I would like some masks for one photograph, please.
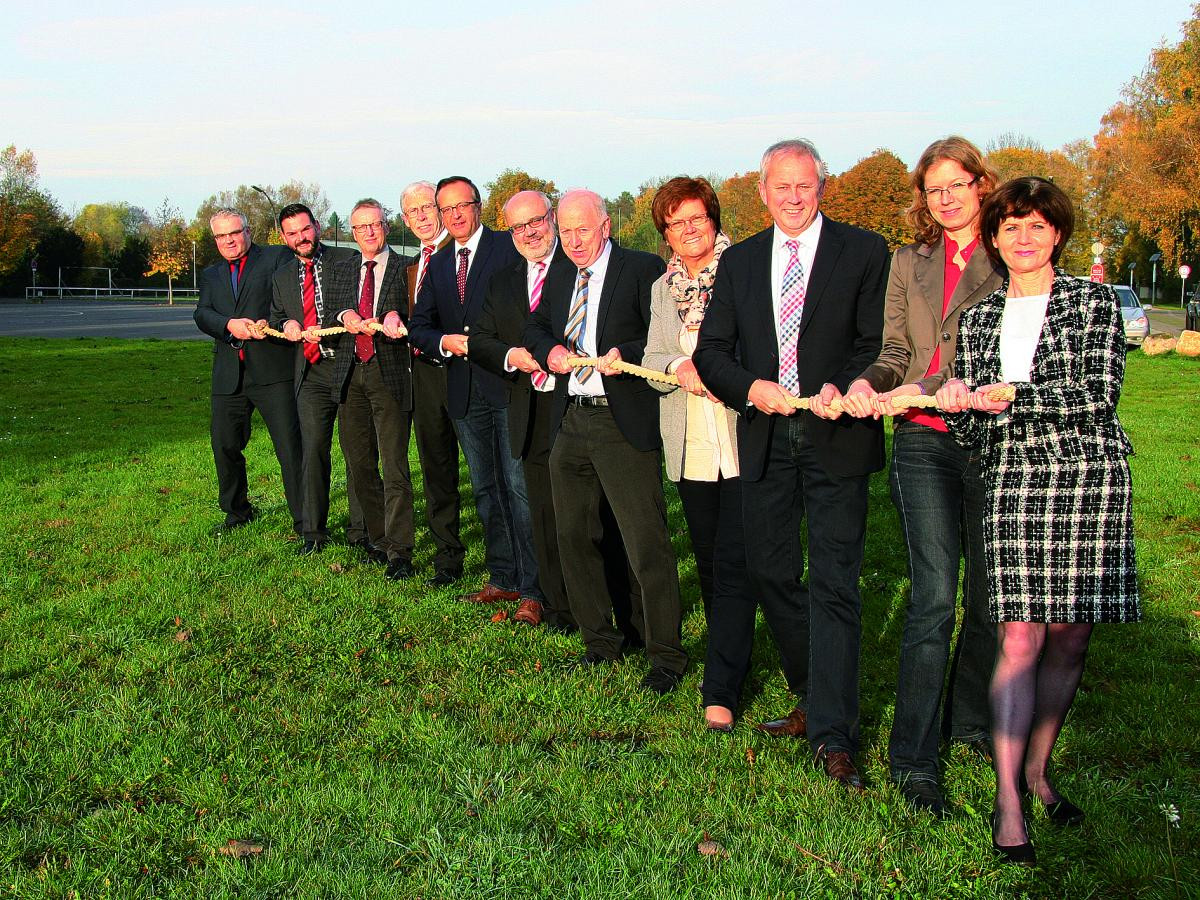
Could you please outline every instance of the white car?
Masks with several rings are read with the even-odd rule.
[[[1134,291],[1126,285],[1112,285],[1117,294],[1121,309],[1127,345],[1132,346],[1140,346],[1151,331],[1146,313]]]

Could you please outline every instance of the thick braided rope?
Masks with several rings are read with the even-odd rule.
[[[675,385],[680,384],[676,375],[653,370],[618,360],[612,366],[619,371],[649,380]],[[892,397],[891,402],[895,408],[937,408],[936,398],[931,395],[905,395]],[[994,389],[988,393],[988,398],[995,401],[1012,401],[1015,397],[1015,389]],[[598,365],[598,358],[571,357],[567,360],[567,364],[573,367]],[[798,409],[810,409],[810,397],[791,397],[788,404]],[[840,400],[836,398],[828,407],[835,411],[843,409]]]
[[[336,335],[346,333],[347,329],[342,326],[335,326],[327,328],[317,329],[313,332],[320,337]],[[264,327],[260,330],[266,335],[273,337],[287,339],[282,332],[269,327]],[[383,332],[383,325],[378,322],[372,322],[367,327],[374,332]]]

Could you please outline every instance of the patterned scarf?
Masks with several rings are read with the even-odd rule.
[[[728,236],[722,232],[717,234],[714,246],[714,259],[702,269],[694,279],[690,277],[684,264],[678,254],[673,255],[668,265],[666,282],[672,298],[676,302],[678,314],[684,327],[697,328],[702,320],[711,296],[711,290],[719,260],[724,250],[730,246],[731,242]]]

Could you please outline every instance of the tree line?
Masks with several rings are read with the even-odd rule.
[[[1073,199],[1077,213],[1075,234],[1064,253],[1061,265],[1074,274],[1088,274],[1094,242],[1104,243],[1108,280],[1149,285],[1153,269],[1163,297],[1179,289],[1178,267],[1185,262],[1200,273],[1195,228],[1200,217],[1200,51],[1200,6],[1197,2],[1177,44],[1154,49],[1143,72],[1126,86],[1091,141],[1081,140],[1050,150],[1019,132],[1002,135],[985,146],[987,158],[1003,179],[1024,175],[1050,176]],[[246,212],[255,241],[279,243],[275,219],[278,209],[291,202],[306,202],[324,224],[326,239],[348,241],[347,212],[334,210],[320,184],[295,179],[282,185],[243,185],[211,195],[188,221],[167,199],[153,212],[122,202],[92,203],[68,213],[40,186],[34,152],[9,145],[0,155],[0,294],[19,294],[31,281],[33,264],[38,266],[40,284],[55,282],[59,266],[70,273],[70,284],[106,284],[109,270],[114,284],[123,287],[190,284],[193,258],[198,269],[219,258],[207,226],[213,210],[232,205]],[[833,218],[879,232],[894,250],[913,239],[903,213],[911,201],[906,163],[882,147],[828,180],[822,208]],[[607,201],[615,238],[624,246],[666,254],[666,247],[653,225],[651,208],[654,192],[672,173],[648,181]],[[736,242],[770,224],[757,193],[757,170],[724,177],[708,174],[720,198],[724,231]],[[556,198],[556,184],[518,168],[508,168],[485,186],[482,219],[491,228],[504,228],[503,203],[517,191],[537,188]],[[393,244],[416,244],[397,211],[388,209]]]

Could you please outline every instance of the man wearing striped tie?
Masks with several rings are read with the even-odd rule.
[[[879,235],[832,221],[819,212],[827,171],[813,144],[792,139],[770,146],[761,161],[759,193],[775,224],[727,250],[722,258],[693,360],[706,386],[731,408],[739,409],[738,446],[746,520],[765,524],[747,544],[747,569],[779,650],[784,675],[800,702],[787,716],[759,727],[771,734],[807,738],[825,774],[849,788],[863,788],[854,759],[859,740],[858,675],[861,600],[858,585],[864,545],[869,475],[884,466],[882,429],[876,420],[840,418],[826,404],[876,358],[882,342],[883,302],[888,270],[887,244]],[[804,516],[808,522],[808,582],[803,584],[804,556],[799,537]],[[817,394],[810,411],[797,414],[790,400]]]
[[[570,607],[586,647],[574,666],[587,669],[614,663],[622,654],[622,634],[613,624],[612,599],[606,586],[603,555],[597,542],[602,531],[600,512],[604,498],[611,505],[642,599],[640,622],[651,669],[642,682],[643,689],[662,695],[674,690],[688,665],[680,634],[681,611],[675,557],[667,533],[661,470],[661,442],[658,418],[658,393],[642,379],[619,373],[613,366],[616,361],[641,362],[649,326],[651,285],[667,268],[656,255],[623,249],[609,241],[610,223],[602,198],[589,190],[567,191],[558,205],[559,238],[571,264],[548,272],[541,299],[525,331],[525,344],[541,368],[557,375],[550,467],[559,542]],[[570,358],[601,357],[599,366],[572,368]]]

